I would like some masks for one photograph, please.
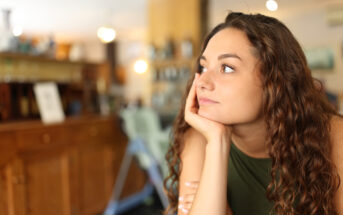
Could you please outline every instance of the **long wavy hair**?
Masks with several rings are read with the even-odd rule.
[[[247,14],[232,12],[226,17],[225,22],[219,24],[209,33],[204,42],[201,53],[203,52],[211,38],[219,31],[226,28],[235,28],[244,32],[255,49],[255,54],[260,63],[260,78],[263,88],[263,102],[262,109],[268,134],[266,138],[269,154],[272,160],[271,175],[271,181],[267,188],[266,197],[274,204],[271,213],[279,215],[337,215],[334,203],[334,197],[340,184],[340,179],[335,166],[331,158],[330,121],[333,115],[339,115],[334,107],[330,104],[325,96],[321,83],[312,77],[304,54],[300,45],[286,26],[277,19],[259,14]],[[178,181],[182,166],[180,159],[181,146],[185,132],[191,127],[184,121],[184,113],[185,101],[193,80],[189,80],[177,118],[174,122],[173,133],[173,139],[166,156],[170,174],[165,180],[164,184],[170,203],[164,214],[177,211],[179,185]],[[198,66],[195,72],[199,72]]]

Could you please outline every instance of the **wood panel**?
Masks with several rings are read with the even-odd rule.
[[[71,214],[70,208],[69,169],[67,152],[62,154],[56,154],[47,158],[27,160],[25,162],[26,181],[27,199],[28,197],[27,206],[27,215],[58,215],[62,214],[69,215]]]
[[[199,0],[148,0],[148,22],[149,26],[148,31],[149,37],[148,42],[153,42],[156,46],[160,47],[165,45],[166,40],[171,39],[177,42],[181,41],[188,38],[194,42],[194,46],[196,53],[197,53],[200,42],[201,28],[201,20],[200,16],[201,10],[201,5]]]
[[[17,138],[18,142],[18,150],[21,152],[29,152],[47,150],[51,151],[52,147],[53,148],[64,146],[70,144],[69,140],[71,135],[70,132],[66,131],[64,127],[58,126],[49,126],[51,127],[43,128],[27,129],[16,133]]]
[[[0,144],[0,149],[6,149],[0,153],[5,155],[6,150],[10,152],[8,156],[0,159],[1,163],[0,168],[0,215],[87,215],[100,214],[105,208],[110,197],[127,142],[127,138],[120,129],[115,118],[106,119],[100,118],[87,118],[78,120],[68,120],[64,124],[46,126],[36,122],[26,126],[22,123],[5,126],[0,125],[0,138],[4,140]],[[130,171],[128,180],[124,189],[123,197],[142,189],[146,181],[144,173],[137,166],[133,165]]]
[[[93,214],[97,211],[101,210],[104,206],[104,202],[106,202],[106,192],[104,184],[105,180],[105,176],[104,171],[105,171],[104,162],[105,164],[104,155],[104,149],[99,147],[95,144],[90,144],[82,147],[79,152],[80,154],[80,167],[80,184],[82,187],[80,194],[80,201],[82,210],[82,214]]]
[[[15,136],[13,133],[14,132],[0,132],[1,141],[0,142],[0,168],[4,165],[8,163],[10,159],[14,157],[16,152],[15,139],[16,141]]]
[[[0,214],[9,214],[8,209],[7,189],[6,182],[6,177],[5,170],[2,168],[0,168]]]
[[[27,209],[26,186],[25,187],[26,179],[24,173],[24,169],[22,160],[16,158],[7,165],[5,169],[6,193],[7,191],[6,199],[7,197],[6,203],[7,201],[8,214],[11,215],[26,215],[27,213],[26,209]]]

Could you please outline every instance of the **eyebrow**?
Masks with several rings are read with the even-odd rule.
[[[238,55],[230,53],[226,53],[218,56],[218,60],[220,60],[226,58],[231,58],[229,57],[233,58],[236,58],[242,61],[242,60]],[[202,59],[206,61],[206,57],[205,56],[201,56],[199,60]]]

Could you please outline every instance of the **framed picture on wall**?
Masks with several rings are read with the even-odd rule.
[[[61,103],[61,101],[56,84],[51,82],[47,83],[38,83],[34,85],[34,91],[38,106],[42,121],[46,124],[55,123],[61,122],[64,121],[65,117]]]
[[[307,59],[308,64],[311,70],[333,70],[334,68],[334,52],[331,48],[325,47],[323,48],[317,48],[307,49],[304,51]]]

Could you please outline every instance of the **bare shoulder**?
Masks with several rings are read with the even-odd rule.
[[[205,155],[206,141],[203,135],[201,134],[193,128],[189,128],[184,135],[183,142],[182,140],[181,147],[181,157],[182,163],[190,162],[190,161],[195,159],[199,161],[204,158],[201,157]]]
[[[330,123],[331,125],[330,139],[332,146],[332,151],[333,161],[334,161],[336,165],[342,165],[342,169],[343,167],[343,118],[338,116],[333,116]]]
[[[200,146],[198,145],[204,146],[206,145],[206,141],[203,135],[193,128],[191,127],[185,132],[184,136],[183,141],[181,144],[182,150],[181,148],[182,152],[185,147],[187,148],[192,147],[195,145]]]
[[[343,118],[339,116],[333,116],[330,123],[331,124],[331,128],[330,137],[332,143],[333,151],[340,150],[343,152]]]
[[[332,159],[336,166],[341,179],[341,183],[335,197],[335,204],[339,215],[343,215],[343,162],[343,118],[338,116],[334,116],[331,120],[331,132],[330,137],[332,145]]]
[[[336,116],[336,115],[332,117],[331,120],[331,129],[334,133],[335,131],[335,135],[340,135],[338,134],[343,132],[341,132],[336,133],[337,131],[341,131],[343,128],[343,117],[339,116]],[[343,137],[343,135],[340,136]]]

